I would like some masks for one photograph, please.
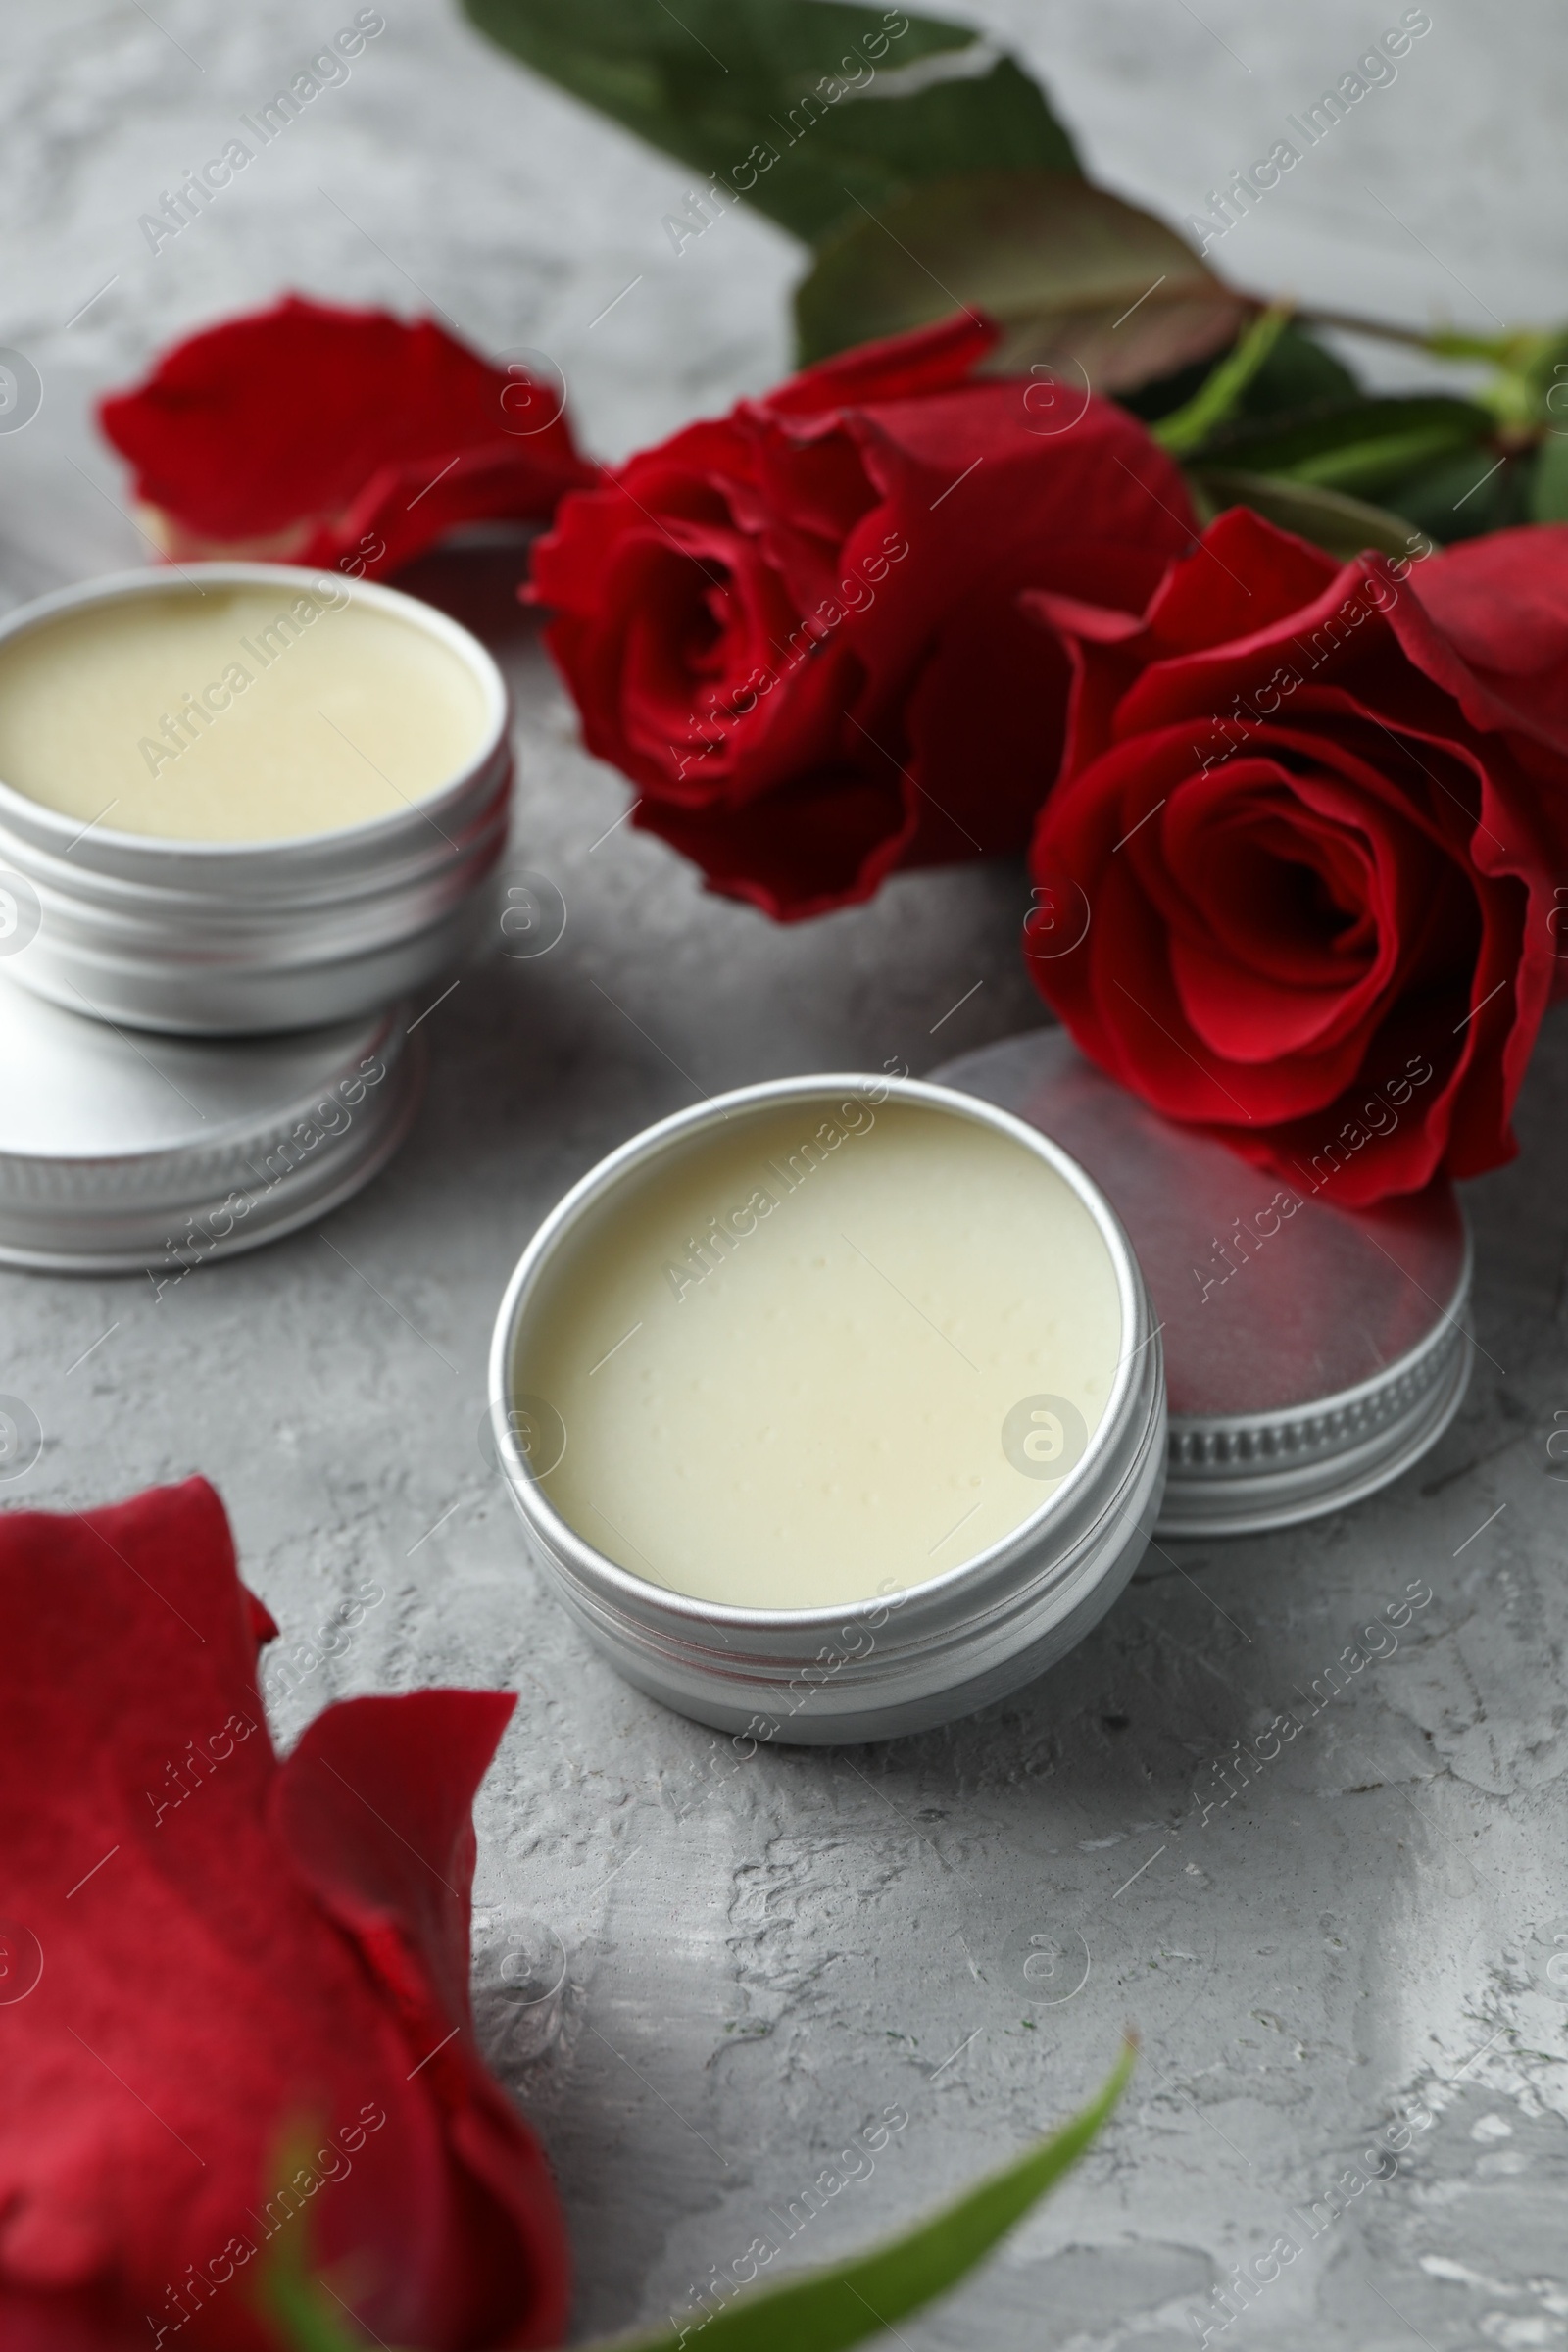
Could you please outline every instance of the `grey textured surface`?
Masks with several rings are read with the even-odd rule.
[[[688,2307],[879,2109],[901,2105],[909,2122],[792,2242],[792,2262],[863,2242],[1014,2148],[1098,2081],[1129,2017],[1146,2036],[1136,2088],[1099,2153],[961,2296],[901,2335],[914,2346],[1170,2346],[1197,2341],[1214,2289],[1335,2186],[1343,2205],[1225,2338],[1296,2349],[1568,2345],[1568,1991],[1547,1971],[1568,1908],[1563,1867],[1564,1686],[1568,1381],[1561,1303],[1568,1039],[1548,1035],[1524,1105],[1525,1159],[1474,1189],[1482,1358],[1463,1417],[1423,1470],[1353,1514],[1272,1540],[1167,1548],[1072,1662],[991,1715],[881,1750],[738,1756],[617,1684],[536,1585],[477,1439],[489,1325],[506,1276],[536,1216],[607,1146],[702,1090],[814,1066],[934,1061],[1040,1017],[1015,950],[1025,892],[1006,868],[899,881],[875,906],[787,933],[700,894],[681,865],[622,825],[623,787],[574,749],[570,715],[511,592],[518,556],[430,563],[416,583],[478,623],[512,668],[524,765],[517,855],[565,893],[566,936],[537,963],[486,962],[430,1017],[436,1073],[419,1129],[389,1175],[328,1226],[153,1297],[147,1283],[0,1278],[0,1384],[37,1411],[47,1449],[11,1500],[74,1507],[202,1468],[226,1497],[249,1579],[279,1615],[298,1677],[281,1735],[338,1693],[453,1681],[516,1688],[522,1704],[480,1803],[481,1972],[529,1914],[560,1935],[571,1979],[559,2040],[533,2063],[499,2052],[558,2165],[577,2243],[581,2335]],[[26,9],[7,0],[0,174],[9,232],[0,337],[30,352],[47,387],[41,416],[0,442],[0,577],[10,598],[137,557],[113,462],[92,444],[82,404],[182,328],[287,285],[417,308],[421,290],[479,343],[551,349],[591,444],[612,455],[779,372],[792,248],[738,214],[677,261],[658,228],[683,178],[487,52],[433,0],[404,0],[354,74],[159,258],[136,250],[135,216],[352,10],[279,0],[258,13],[201,0]],[[1550,316],[1568,163],[1560,135],[1568,54],[1546,0],[1499,13],[1464,0],[1222,255],[1235,275],[1413,317]],[[1119,5],[1001,0],[975,17],[1028,43],[1103,175],[1181,214],[1398,12]],[[1388,1653],[1323,1704],[1326,1670],[1414,1581],[1432,1592]],[[388,1591],[340,1656],[309,1668],[317,1632],[364,1576]],[[1289,1709],[1303,1728],[1227,1802],[1220,1762]],[[1408,2149],[1364,2187],[1375,2134],[1413,2116]],[[595,328],[587,322],[639,270],[646,281]]]

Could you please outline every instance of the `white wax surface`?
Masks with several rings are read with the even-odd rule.
[[[319,591],[300,593],[292,581],[118,598],[42,624],[0,647],[0,781],[83,825],[193,843],[258,842],[325,833],[389,815],[440,788],[479,751],[487,720],[482,687],[460,657],[427,631],[366,603],[324,575]]]
[[[598,1550],[644,1579],[710,1602],[760,1608],[827,1607],[928,1581],[986,1550],[1049,1501],[1054,1482],[1019,1471],[1003,1447],[1003,1423],[1021,1400],[1048,1393],[1076,1405],[1091,1436],[1105,1410],[1123,1345],[1115,1270],[1095,1222],[1065,1183],[1025,1147],[969,1119],[926,1106],[830,1099],[733,1122],[605,1206],[548,1275],[519,1340],[514,1397],[543,1397],[564,1423],[565,1451],[541,1482],[554,1508]],[[714,1263],[704,1277],[689,1252],[696,1240]]]

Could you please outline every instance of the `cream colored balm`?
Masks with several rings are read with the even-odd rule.
[[[0,647],[0,781],[79,824],[191,843],[264,842],[328,833],[390,815],[441,788],[480,752],[488,724],[482,685],[457,654],[434,635],[322,577],[307,592],[286,581],[115,597],[40,624]]]
[[[608,1197],[552,1265],[524,1323],[514,1367],[514,1401],[545,1495],[569,1526],[613,1562],[669,1590],[714,1603],[768,1609],[831,1607],[921,1584],[984,1552],[1045,1504],[1105,1413],[1123,1345],[1116,1270],[1092,1215],[1049,1162],[992,1127],[931,1106],[830,1098],[729,1122]]]

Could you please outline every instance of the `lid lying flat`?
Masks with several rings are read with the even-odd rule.
[[[421,1040],[409,1041],[405,1006],[323,1030],[259,1039],[197,1041],[136,1033],[60,1008],[0,976],[0,1263],[44,1270],[92,1272],[189,1267],[265,1243],[334,1207],[371,1179],[406,1135],[418,1098]]]
[[[1063,1145],[1101,1184],[1126,1226],[1162,1325],[1170,1415],[1168,1482],[1157,1533],[1207,1535],[1279,1527],[1334,1510],[1378,1489],[1421,1457],[1451,1420],[1465,1392],[1472,1350],[1463,1323],[1470,1283],[1470,1245],[1463,1213],[1449,1184],[1357,1212],[1247,1164],[1221,1144],[1165,1121],[1085,1060],[1063,1031],[1046,1028],[948,1062],[931,1076],[1013,1111]]]

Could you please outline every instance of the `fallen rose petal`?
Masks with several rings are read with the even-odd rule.
[[[384,2341],[452,2352],[558,2343],[568,2291],[562,2218],[542,2154],[475,2053],[466,1992],[472,1795],[514,1702],[505,1694],[446,1690],[352,1701],[325,1710],[283,1765],[275,1760],[256,1686],[257,1606],[239,1584],[222,1505],[202,1480],[88,1514],[0,1514],[0,1774],[11,1796],[0,1838],[1,1931],[0,2047],[8,2095],[0,2119],[0,2340],[28,2352],[120,2352],[130,2343],[257,2352],[273,2345],[255,2309],[255,2280],[280,2233],[297,2230],[350,2311]],[[42,1969],[21,1992],[22,1963],[35,1947]]]
[[[461,522],[548,519],[564,491],[594,482],[598,470],[579,457],[556,393],[538,377],[494,367],[427,318],[409,322],[380,311],[351,311],[290,295],[269,310],[224,320],[164,353],[142,384],[100,403],[100,423],[109,440],[135,467],[135,492],[150,535],[172,560],[244,557],[365,573],[392,571]]]

